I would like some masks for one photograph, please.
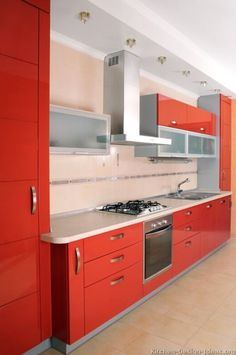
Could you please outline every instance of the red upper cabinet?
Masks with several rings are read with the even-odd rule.
[[[221,190],[230,190],[231,184],[231,100],[223,95],[220,95],[220,186]]]
[[[158,97],[158,102],[157,100],[158,107],[157,111],[158,113],[158,121],[157,121],[159,125],[167,126],[175,128],[184,129],[187,123],[187,105],[184,103],[170,98],[159,94]]]
[[[48,12],[50,11],[50,0],[22,0],[25,1],[27,3],[28,3],[34,6],[39,8],[40,9],[45,11]]]
[[[187,125],[185,129],[192,131],[198,132],[199,133],[211,135],[215,135],[216,133],[216,118],[214,114],[212,113],[197,107],[195,107],[188,105],[187,108],[188,116],[188,120]]]
[[[191,106],[179,101],[170,98],[162,95],[158,94],[157,107],[158,116],[157,123],[160,125],[186,130],[193,131],[199,133],[211,135],[216,135],[216,118],[214,114],[200,108]]]
[[[0,54],[2,54],[26,61],[32,63],[38,63],[38,9],[22,1],[16,0],[0,1]]]

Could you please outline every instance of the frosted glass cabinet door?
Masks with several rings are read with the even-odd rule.
[[[104,115],[97,115],[93,113],[53,106],[52,105],[50,113],[50,153],[65,154],[107,154],[109,153],[110,133],[110,123],[109,118]]]
[[[189,134],[188,137],[188,154],[193,155],[197,155],[201,156],[203,154],[202,143],[202,137],[200,136],[193,135]]]
[[[174,130],[162,128],[160,126],[159,131],[159,136],[162,138],[167,138],[171,139],[172,143],[171,145],[160,145],[159,148],[159,156],[170,156],[181,157],[186,156],[186,133],[185,133],[180,130]]]
[[[215,156],[216,144],[215,139],[213,138],[203,138],[203,155],[214,156]]]

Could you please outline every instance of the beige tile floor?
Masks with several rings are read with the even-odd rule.
[[[236,355],[236,238],[232,238],[230,242],[222,249],[210,257],[205,261],[143,304],[103,331],[72,353],[74,355],[133,355],[164,354],[164,352],[174,354],[185,354],[179,350],[198,355],[194,350],[202,351],[202,354],[211,354],[215,350],[231,350],[231,355]],[[53,349],[49,349],[43,355],[55,355],[60,353]]]

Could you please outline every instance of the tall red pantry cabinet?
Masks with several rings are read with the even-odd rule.
[[[39,235],[49,231],[49,194],[48,161],[49,157],[48,144],[49,78],[49,0],[9,0],[0,2],[0,152],[0,223],[1,229],[0,242],[0,354],[21,354],[51,336],[50,253],[50,244],[40,242]]]

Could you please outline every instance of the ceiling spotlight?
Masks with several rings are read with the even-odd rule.
[[[206,82],[208,81],[200,81],[200,85],[203,87],[206,87],[208,83]]]
[[[182,75],[186,77],[190,76],[191,72],[190,70],[183,70],[182,73]]]
[[[220,93],[221,91],[221,89],[214,89],[213,91],[216,93]]]
[[[132,38],[128,38],[126,41],[126,45],[130,48],[131,48],[136,45],[136,39]]]
[[[80,21],[84,23],[84,24],[88,21],[90,17],[90,13],[86,11],[83,11],[79,13],[79,15]]]
[[[164,56],[159,56],[157,59],[157,60],[160,64],[164,64],[166,62],[167,58]]]

